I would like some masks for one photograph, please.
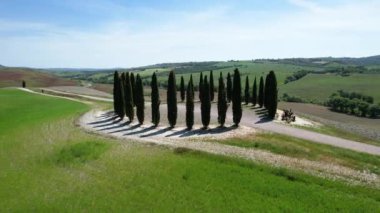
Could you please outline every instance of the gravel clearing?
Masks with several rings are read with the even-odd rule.
[[[299,159],[271,153],[266,151],[238,147],[208,142],[204,141],[214,139],[223,139],[240,136],[253,135],[257,130],[251,127],[243,126],[236,128],[229,127],[225,128],[218,128],[214,125],[208,130],[203,130],[196,126],[193,131],[188,131],[183,127],[177,127],[172,129],[162,126],[155,128],[149,125],[145,125],[139,126],[136,122],[130,123],[123,121],[119,121],[112,112],[108,111],[93,110],[83,115],[78,121],[78,124],[87,131],[119,139],[123,142],[128,142],[133,141],[143,143],[163,145],[172,148],[185,148],[219,155],[223,155],[243,158],[257,162],[268,164],[275,167],[282,167],[299,170],[303,171],[310,174],[332,179],[338,179],[345,180],[353,184],[370,184],[376,187],[380,187],[380,181],[378,175],[365,171],[360,171],[335,164],[312,161],[304,159]]]

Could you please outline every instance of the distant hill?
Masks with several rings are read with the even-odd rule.
[[[9,67],[0,66],[0,87],[20,86],[22,81],[25,80],[27,87],[41,87],[56,86],[73,85],[77,85],[76,81],[65,79],[49,73],[45,73],[40,70],[27,68],[23,68]]]

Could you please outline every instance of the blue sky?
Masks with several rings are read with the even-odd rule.
[[[162,1],[144,0],[32,0],[0,0],[0,64],[10,66],[51,67],[96,67],[100,68],[129,67],[168,62],[271,58],[331,56],[349,56],[356,57],[380,54],[380,12],[380,1],[370,0],[322,0],[318,1],[308,0],[275,0],[269,1],[247,0],[196,0],[192,1],[166,0]]]

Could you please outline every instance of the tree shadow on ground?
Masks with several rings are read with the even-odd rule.
[[[141,126],[141,124],[135,124],[135,125],[127,127],[128,128],[122,128],[124,129],[116,130],[108,133],[112,133],[110,134],[114,133],[126,131],[129,131],[137,128]],[[131,123],[129,120],[129,125]]]
[[[103,126],[106,128],[99,129],[99,131],[103,131],[108,130],[119,128],[130,124],[132,122],[128,121],[127,122],[121,123],[117,122],[111,123],[107,125],[105,125],[110,127],[107,127]],[[115,125],[113,124],[118,123],[120,124]],[[111,126],[108,125],[113,125]]]
[[[161,129],[157,131],[144,135],[139,136],[142,137],[149,137],[159,135],[165,133],[165,132],[170,130],[174,128],[170,127],[166,127],[168,128]]]
[[[179,137],[188,137],[197,135],[214,134],[219,134],[230,131],[237,128],[237,126],[233,125],[234,126],[224,127],[218,127],[210,129],[206,129],[202,127],[202,128],[191,130],[186,130],[188,131],[181,130],[184,132],[181,134],[174,134],[166,136],[169,137],[179,135]]]
[[[106,123],[112,121],[113,121],[117,118],[119,117],[117,116],[109,116],[107,119],[96,121],[88,123],[89,125],[93,125]]]
[[[260,120],[254,123],[256,124],[267,123],[273,121],[273,119],[269,118],[266,116],[260,116]]]
[[[129,135],[133,135],[145,133],[152,130],[156,128],[156,126],[152,125],[152,126],[142,129],[141,130],[128,133],[124,134],[124,136]]]

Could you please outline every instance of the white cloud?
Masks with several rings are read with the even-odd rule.
[[[378,26],[380,22],[380,15],[376,10],[380,4],[374,1],[367,1],[359,3],[348,3],[332,7],[322,6],[308,1],[292,0],[292,3],[304,9],[278,14],[251,11],[239,12],[223,6],[196,12],[165,12],[166,17],[173,17],[161,22],[154,20],[161,17],[154,12],[149,19],[158,25],[149,24],[145,27],[138,27],[148,21],[130,20],[121,20],[108,23],[98,29],[90,31],[81,31],[51,26],[27,24],[44,32],[43,34],[10,36],[0,34],[0,64],[40,67],[125,67],[177,61],[247,59],[258,58],[302,57],[323,56],[361,56],[377,54],[380,48],[378,40],[380,33]],[[24,25],[20,24],[19,29]]]

